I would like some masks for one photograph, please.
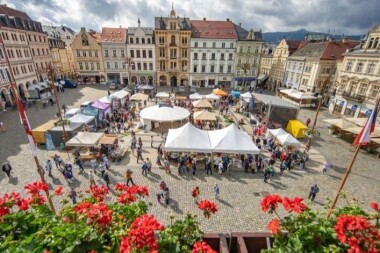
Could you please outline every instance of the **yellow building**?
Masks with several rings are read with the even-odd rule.
[[[169,85],[173,87],[180,85],[187,86],[189,82],[190,72],[190,51],[191,25],[189,19],[184,17],[182,18],[177,17],[173,7],[168,18],[159,17],[155,17],[155,28],[156,60],[156,69],[158,85],[163,86],[167,86]]]
[[[79,33],[73,41],[71,45],[71,48],[74,54],[74,60],[78,76],[80,82],[87,83],[96,83],[105,82],[105,74],[103,60],[102,51],[100,43],[101,35],[91,30],[88,32],[83,26]]]
[[[69,56],[64,42],[60,39],[52,37],[49,37],[48,39],[52,57],[53,65],[55,69],[56,78],[68,78],[71,72],[70,64],[69,60]]]

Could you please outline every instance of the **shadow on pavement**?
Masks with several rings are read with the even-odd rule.
[[[170,208],[176,213],[179,214],[183,214],[183,212],[179,207],[179,205],[177,201],[171,198],[170,200],[169,207]]]
[[[218,199],[218,202],[222,204],[231,208],[233,208],[233,206],[228,202],[222,199]]]

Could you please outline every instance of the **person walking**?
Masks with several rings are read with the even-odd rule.
[[[63,163],[62,158],[56,154],[55,154],[53,158],[54,161],[57,169],[61,171],[62,171],[62,167]]]
[[[310,192],[308,197],[311,201],[315,201],[314,200],[316,196],[319,191],[319,189],[316,183],[315,185],[311,187]]]
[[[109,188],[110,179],[109,175],[108,170],[106,170],[103,175],[103,178],[106,184],[107,188]]]
[[[165,205],[168,206],[170,202],[170,194],[169,189],[167,186],[164,190],[163,195],[165,201]]]
[[[143,162],[144,160],[142,156],[142,152],[141,147],[138,147],[137,150],[137,163],[139,163],[139,159],[141,159]]]
[[[230,161],[228,163],[227,167],[228,175],[231,176],[233,168],[233,162],[231,158]]]
[[[95,157],[93,157],[90,161],[90,165],[93,172],[95,173],[96,171],[97,166],[97,162]]]
[[[194,177],[196,170],[197,158],[194,156],[192,160],[192,174]]]
[[[139,137],[138,140],[139,147],[141,150],[143,145],[141,137]]]
[[[208,175],[210,171],[211,176],[212,174],[212,170],[211,165],[212,167],[210,159],[207,157],[206,164],[206,174]]]
[[[79,156],[75,158],[75,163],[79,168],[83,173],[84,171],[83,163],[80,157]]]
[[[147,174],[148,166],[146,162],[144,160],[142,167],[142,174],[143,176],[147,176]]]
[[[194,203],[197,204],[198,204],[199,197],[200,193],[200,190],[198,186],[196,187],[192,190],[192,195],[194,199]]]
[[[52,164],[49,158],[46,162],[45,166],[45,170],[48,172],[48,176],[51,177],[53,177],[52,172],[51,174],[52,170]]]
[[[157,166],[162,167],[161,161],[162,159],[162,155],[158,150],[156,161],[156,165],[159,165]]]
[[[72,201],[73,204],[76,204],[77,203],[76,199],[77,197],[77,193],[74,188],[71,188],[71,189],[68,195],[69,195],[69,197]]]
[[[133,181],[132,176],[133,173],[129,168],[126,173],[127,182],[126,184],[128,187],[130,182],[131,183],[133,187],[135,185]]]
[[[149,158],[146,158],[147,169],[150,174],[151,172],[152,164]]]
[[[164,166],[165,172],[171,174],[170,164],[168,160],[169,159],[164,159]]]
[[[151,135],[151,148],[153,148],[153,135]]]
[[[269,168],[267,168],[264,173],[264,181],[266,184],[269,178],[271,173],[270,174]]]
[[[299,167],[302,171],[303,170],[305,169],[306,158],[304,155],[303,158],[302,156],[300,160]]]
[[[90,170],[89,175],[90,187],[95,186],[96,186],[96,184],[94,178],[94,171],[92,170]]]
[[[216,182],[213,188],[214,195],[215,199],[219,199],[220,189],[217,183]]]
[[[101,162],[99,168],[100,168],[101,176],[103,177],[106,170],[106,166],[104,162]]]
[[[2,171],[5,172],[9,179],[11,179],[14,177],[11,175],[12,167],[8,161],[7,161],[3,163],[2,166]]]
[[[218,175],[222,175],[223,171],[223,164],[221,161],[218,165]]]
[[[327,173],[328,170],[330,166],[329,160],[328,162],[327,160],[323,162],[323,169],[322,173],[324,174]]]

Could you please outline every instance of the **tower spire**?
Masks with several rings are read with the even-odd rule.
[[[138,27],[140,27],[140,18],[138,16]]]

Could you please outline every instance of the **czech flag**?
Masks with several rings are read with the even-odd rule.
[[[354,145],[366,145],[370,143],[370,135],[375,129],[376,121],[378,114],[379,100],[379,96],[376,100],[374,108],[372,112],[365,125],[359,134],[356,138],[354,142]]]

